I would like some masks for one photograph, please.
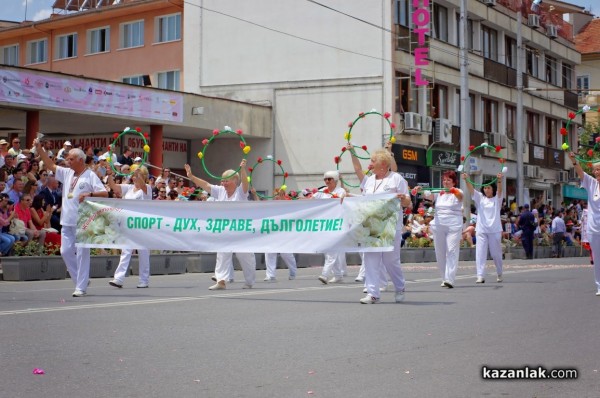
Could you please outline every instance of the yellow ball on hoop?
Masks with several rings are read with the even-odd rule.
[[[147,154],[150,150],[150,149],[149,145],[145,144],[147,145],[144,145],[143,149]]]
[[[200,152],[198,152],[197,156],[200,160],[201,159],[203,158],[203,154],[201,150]]]
[[[243,151],[244,154],[248,154],[251,150],[251,147],[249,145],[245,145],[247,146],[244,146]]]
[[[284,183],[282,186],[281,184],[280,190],[284,191],[288,188],[287,187]]]

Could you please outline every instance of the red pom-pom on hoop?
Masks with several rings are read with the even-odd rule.
[[[348,122],[348,126],[350,129],[353,125],[353,122]]]
[[[112,149],[110,145],[107,147],[107,152],[110,152]]]
[[[253,172],[253,168],[251,167],[249,167],[248,170],[251,174]]]
[[[239,145],[242,150],[245,146],[246,146],[244,142],[240,141]]]
[[[143,134],[144,138],[148,139],[149,138],[149,134],[146,132],[144,133]]]
[[[498,152],[500,152],[502,149],[503,148],[499,145],[495,147],[495,151]]]
[[[454,194],[457,192],[456,188],[453,187],[449,189],[449,193]]]
[[[342,147],[341,151],[344,152],[346,151],[346,147],[344,147],[346,146]]]
[[[365,116],[365,113],[364,112],[360,112],[359,114],[359,118],[360,116],[361,118]]]
[[[262,157],[259,157],[257,160],[258,163],[262,163],[263,161]]]
[[[119,133],[114,133],[113,135],[113,139],[117,139],[119,137]]]
[[[219,134],[219,130],[218,129],[214,129],[212,133],[215,137],[217,135]]]
[[[284,172],[284,178],[288,178],[288,176],[289,176],[287,172]]]
[[[141,132],[143,130],[139,127],[137,127],[134,129],[138,132]]]
[[[238,135],[242,135],[243,133],[243,131],[241,129],[237,129],[239,130],[236,130],[236,132]]]
[[[501,164],[505,163],[505,159],[504,158],[500,158],[498,160],[500,164],[501,162]]]
[[[587,152],[588,156],[591,156],[589,157],[593,156],[593,150],[591,149],[590,148]]]
[[[366,145],[362,145],[361,148],[366,151],[367,150],[367,146]]]
[[[278,159],[277,161],[276,161],[278,165],[281,165],[282,163],[282,161]]]
[[[203,141],[202,139],[202,143],[204,146],[208,145],[209,141],[208,139],[204,139]]]
[[[383,116],[384,118],[388,119],[391,115],[389,112],[385,112]]]
[[[600,143],[600,137],[596,137],[595,141],[596,143]]]
[[[563,136],[566,136],[567,134],[567,129],[564,127],[563,126],[560,130],[560,134]]]
[[[335,156],[334,159],[334,161],[337,165],[340,161],[340,157],[339,156]]]
[[[473,151],[475,148],[475,146],[473,145],[471,145],[468,147],[469,151]]]
[[[588,161],[587,166],[591,168],[593,166],[591,162],[589,162]]]
[[[576,116],[577,115],[573,112],[571,112],[568,114],[568,118],[570,119],[574,119]]]
[[[322,191],[325,193],[329,194],[330,193],[328,188],[326,188]]]
[[[390,125],[391,129],[395,129],[396,128],[396,124],[395,123],[391,123]]]
[[[462,155],[460,159],[462,163],[463,161],[464,163],[465,158],[464,154],[463,157]]]

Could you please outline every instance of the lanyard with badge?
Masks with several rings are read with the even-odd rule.
[[[79,178],[80,178],[83,173],[88,170],[85,170],[80,174],[71,182],[69,192],[67,196],[70,200],[71,199],[74,197],[73,192],[74,188],[75,188]]]

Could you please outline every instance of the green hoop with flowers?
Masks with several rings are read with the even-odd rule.
[[[336,170],[339,172],[341,160],[342,156],[347,152],[353,153],[353,154],[361,159],[370,159],[370,154],[368,150],[366,145],[359,147],[369,156],[365,158],[360,157],[356,155],[354,148],[349,150],[344,146],[341,150],[341,152],[339,156],[334,157],[334,161],[336,165]],[[360,183],[356,185],[351,184],[347,182],[342,178],[340,177],[342,184],[352,188],[356,188],[360,187]],[[370,170],[367,170],[364,172],[365,176],[370,175]]]
[[[485,149],[498,153],[502,150],[502,146],[492,146],[485,142],[478,146],[471,145],[469,148],[469,151],[466,156],[461,157],[462,164],[458,168],[457,172],[464,172],[467,161],[472,154],[478,151]],[[490,182],[480,184],[473,181],[467,176],[466,180],[475,187],[483,187],[488,186],[494,184],[498,179],[496,175]],[[501,157],[497,159],[501,169],[497,172],[505,172],[505,159]]]
[[[373,108],[370,112],[363,112],[359,113],[358,117],[352,121],[348,123],[349,130],[345,133],[344,138],[349,145],[351,142],[352,134],[352,130],[358,121],[364,118],[368,115],[378,115],[382,117],[387,123],[390,131],[390,135],[389,142],[395,143],[394,128],[395,130],[396,125],[389,120],[392,115],[388,112],[382,114]],[[366,160],[371,158],[367,157],[362,157],[356,154],[354,155],[360,159]]]
[[[590,111],[600,112],[600,108],[598,106],[594,107],[588,106],[590,105],[585,105],[580,109],[576,112],[570,112],[568,115],[568,119],[565,127],[560,128],[560,134],[565,138],[561,147],[564,151],[568,151],[570,147],[568,139],[568,130],[570,126],[573,121],[577,116]],[[581,143],[578,145],[590,148],[586,152],[587,158],[580,156],[574,150],[575,157],[579,162],[590,165],[600,162],[600,155],[594,158],[594,153],[600,152],[600,137],[596,137],[595,141],[593,146],[582,144]]]
[[[283,180],[282,184],[278,189],[284,191],[288,188],[285,184],[288,173],[283,169],[281,160],[274,160],[272,156],[268,156],[264,159],[260,156],[252,167],[248,168],[249,173],[248,178],[248,182],[252,188],[252,175],[258,165],[263,164],[265,161],[270,162],[279,167],[283,176]],[[275,192],[272,196],[266,195],[262,195],[256,192],[258,196],[262,199],[272,199],[276,196]]]
[[[430,187],[432,188],[423,189],[422,192],[423,192],[423,196],[430,196],[430,194],[438,193],[442,192],[447,193],[445,192],[450,192],[452,188],[434,187]],[[416,197],[419,193],[416,188],[412,188],[414,189],[411,189],[411,194]]]
[[[117,169],[112,160],[113,150],[117,141],[124,135],[129,134],[133,134],[138,135],[142,138],[143,142],[143,153],[142,162],[140,166],[146,163],[148,154],[150,150],[147,139],[148,137],[148,133],[142,133],[142,130],[139,126],[132,130],[130,127],[126,127],[121,133],[113,133],[113,139],[114,139],[108,150],[109,157],[107,161],[115,174],[119,176],[132,176],[136,170],[131,171],[128,173],[123,173]]]
[[[251,151],[251,147],[247,145],[245,140],[242,135],[243,133],[241,129],[234,131],[228,126],[225,126],[223,130],[219,130],[217,129],[213,130],[212,135],[209,139],[204,139],[202,142],[203,146],[202,151],[198,152],[197,156],[201,159],[202,166],[205,172],[210,176],[215,179],[220,180],[224,180],[232,177],[238,173],[241,169],[241,165],[236,169],[230,175],[224,176],[218,176],[211,173],[208,169],[205,163],[205,159],[207,150],[210,144],[219,136],[227,134],[236,136],[240,139],[239,145],[242,150],[243,154],[243,159],[246,159],[249,152]]]

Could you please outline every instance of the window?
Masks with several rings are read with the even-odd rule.
[[[176,14],[174,15],[164,16],[158,18],[157,29],[158,29],[157,36],[157,42],[165,42],[177,40],[181,40],[181,14]]]
[[[568,89],[572,89],[572,78],[574,70],[573,66],[569,64],[563,62],[562,67],[562,79],[561,84],[562,88]]]
[[[144,20],[125,24],[121,24],[121,48],[126,48],[139,47],[144,45]]]
[[[175,90],[179,90],[180,88],[179,84],[180,76],[180,71],[170,71],[166,72],[158,73],[158,88],[164,89]]]
[[[531,143],[538,144],[540,143],[539,137],[540,125],[539,118],[539,114],[534,113],[527,111],[527,141]]]
[[[447,86],[439,85],[435,85],[432,93],[433,107],[431,114],[434,118],[442,118],[449,119],[448,108],[448,90]]]
[[[42,40],[34,41],[28,43],[28,58],[27,63],[29,64],[42,63],[47,62],[47,38]]]
[[[555,140],[559,138],[557,136],[558,132],[558,127],[557,127],[559,124],[557,119],[547,118],[546,119],[546,132],[545,145],[549,147],[554,147],[555,145]]]
[[[394,0],[394,8],[393,12],[394,14],[394,24],[401,25],[407,27],[411,27],[410,12],[410,0]]]
[[[122,79],[123,83],[125,83],[133,85],[144,86],[144,80],[142,75],[138,76],[126,77]]]
[[[528,74],[534,77],[539,77],[539,51],[530,47],[526,47],[526,68]]]
[[[88,39],[89,41],[88,46],[89,50],[89,54],[101,53],[110,51],[110,27],[105,27],[107,28],[102,28],[88,31]]]
[[[578,95],[581,99],[589,94],[590,83],[590,79],[589,75],[584,75],[580,76],[577,76],[577,85]]]
[[[448,9],[436,3],[433,6],[433,37],[442,41],[448,42]]]
[[[19,45],[10,46],[2,47],[2,51],[0,53],[0,63],[11,66],[19,66]]]
[[[410,112],[417,112],[419,104],[418,90],[414,84],[411,84],[411,78],[409,75],[396,71],[396,85],[395,92],[396,98],[395,111],[399,113]]]
[[[515,107],[511,105],[505,105],[506,121],[506,133],[509,138],[514,139],[516,128],[516,115],[517,111],[516,107]]]
[[[545,60],[545,81],[554,85],[558,85],[557,76],[557,63],[556,59],[550,56],[546,55]]]
[[[57,58],[59,59],[72,58],[77,56],[77,40],[78,36],[75,32],[74,34],[68,34],[70,35],[59,36],[57,39],[58,47],[57,52],[58,50]]]
[[[473,50],[473,41],[474,35],[473,26],[473,22],[471,19],[467,19],[467,41],[466,46],[468,50]],[[460,46],[461,29],[460,24],[460,13],[456,13],[456,43],[459,48]]]
[[[482,98],[481,102],[483,113],[483,131],[488,132],[494,132],[494,133],[499,131],[498,126],[498,102],[486,98]]]
[[[505,48],[506,58],[505,62],[506,66],[516,69],[517,67],[517,44],[516,40],[512,38],[507,36],[505,40]]]
[[[493,29],[486,26],[482,25],[482,55],[486,58],[497,61],[498,57],[497,38],[497,31]]]

